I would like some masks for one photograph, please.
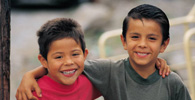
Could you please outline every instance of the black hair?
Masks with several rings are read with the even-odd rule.
[[[74,20],[69,18],[55,18],[57,19],[50,20],[43,25],[37,32],[39,48],[40,53],[47,61],[47,55],[50,48],[51,43],[54,41],[59,40],[65,38],[73,38],[77,43],[81,45],[81,48],[83,51],[84,54],[85,52],[86,45],[84,39],[84,34],[81,28],[80,24],[76,23],[78,22]]]
[[[130,20],[130,18],[135,19],[140,19],[142,22],[143,17],[145,19],[150,19],[156,22],[160,25],[162,33],[163,38],[162,43],[163,44],[165,40],[167,40],[169,37],[169,30],[170,24],[169,26],[169,21],[165,13],[159,8],[152,5],[147,4],[143,4],[141,5],[140,5],[136,7],[129,11],[128,15],[125,18],[123,22],[122,33],[123,36],[125,41],[126,41],[126,33],[128,28],[128,24]]]

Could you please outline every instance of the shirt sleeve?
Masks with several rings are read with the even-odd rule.
[[[185,86],[182,86],[176,95],[176,97],[177,99],[175,100],[191,100],[191,98],[187,89]]]
[[[173,90],[175,94],[174,96],[176,97],[174,97],[175,99],[176,100],[191,100],[191,98],[189,92],[187,88],[180,77],[179,78],[179,74],[178,76],[177,74],[172,72],[172,76],[173,76],[171,80],[172,80],[171,83],[172,83],[171,87],[174,87],[174,90]]]
[[[106,95],[106,93],[108,89],[107,90],[108,86],[108,84],[110,79],[111,63],[110,65],[111,61],[110,60],[106,60],[101,59],[97,60],[89,60],[85,61],[85,66],[84,73],[93,84],[101,93],[102,95]]]
[[[101,94],[98,89],[94,87],[93,92],[94,92],[93,95],[93,99],[95,99],[101,96]]]

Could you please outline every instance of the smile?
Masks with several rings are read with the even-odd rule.
[[[148,53],[144,53],[136,52],[136,54],[140,57],[145,57],[150,54]]]
[[[65,75],[67,75],[75,73],[76,70],[72,70],[70,71],[63,71],[62,73]]]
[[[148,54],[146,53],[136,53],[141,56],[146,56]]]

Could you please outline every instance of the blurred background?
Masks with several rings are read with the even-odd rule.
[[[188,15],[190,11],[195,4],[195,0],[11,0],[12,4],[11,17],[11,80],[11,95],[10,99],[15,100],[15,94],[24,73],[37,67],[40,66],[37,56],[39,52],[37,41],[36,31],[47,21],[56,18],[61,17],[72,18],[78,21],[81,25],[85,33],[85,38],[87,46],[89,52],[88,59],[95,59],[100,58],[100,54],[98,50],[98,41],[100,37],[104,32],[112,30],[119,29],[122,27],[122,22],[125,16],[126,16],[130,9],[138,5],[145,3],[154,5],[162,9],[167,15],[169,19],[173,19],[181,17]],[[115,38],[109,39],[106,44],[105,51],[107,56],[111,56],[118,55],[127,53],[123,49],[119,36]],[[182,44],[184,35],[186,27],[182,24],[171,26],[170,31],[170,45],[175,44]],[[168,64],[176,64],[184,62],[185,63],[184,51],[183,48],[179,45],[180,49],[172,51],[159,56],[167,60]],[[188,79],[185,65],[184,63],[183,66],[180,70],[173,69],[178,66],[171,66],[172,70],[177,72],[181,76],[184,81]],[[195,28],[195,23],[191,23],[188,25],[188,29]],[[195,56],[195,49],[192,49],[192,55]],[[195,40],[195,36],[193,36],[191,40]],[[103,100],[103,98],[98,99]]]

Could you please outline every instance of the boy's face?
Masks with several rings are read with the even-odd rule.
[[[57,82],[65,85],[69,85],[73,84],[80,74],[83,72],[84,68],[84,62],[87,56],[88,52],[87,48],[85,51],[85,53],[84,55],[80,45],[81,44],[77,44],[77,43],[74,39],[70,38],[65,38],[63,39],[57,40],[51,43],[47,57],[47,61],[40,55],[39,54],[39,59],[44,67],[48,69],[48,76]]]
[[[126,42],[124,39],[122,35],[121,36],[121,40],[123,44],[124,49],[128,51],[129,57],[130,62],[132,66],[154,66],[157,58],[158,54],[164,52],[169,42],[169,39],[167,40],[162,44],[162,40],[163,38],[160,25],[156,22],[152,20],[148,19],[141,19],[144,21],[142,21],[139,19],[134,19],[130,18],[130,19],[126,35]]]

